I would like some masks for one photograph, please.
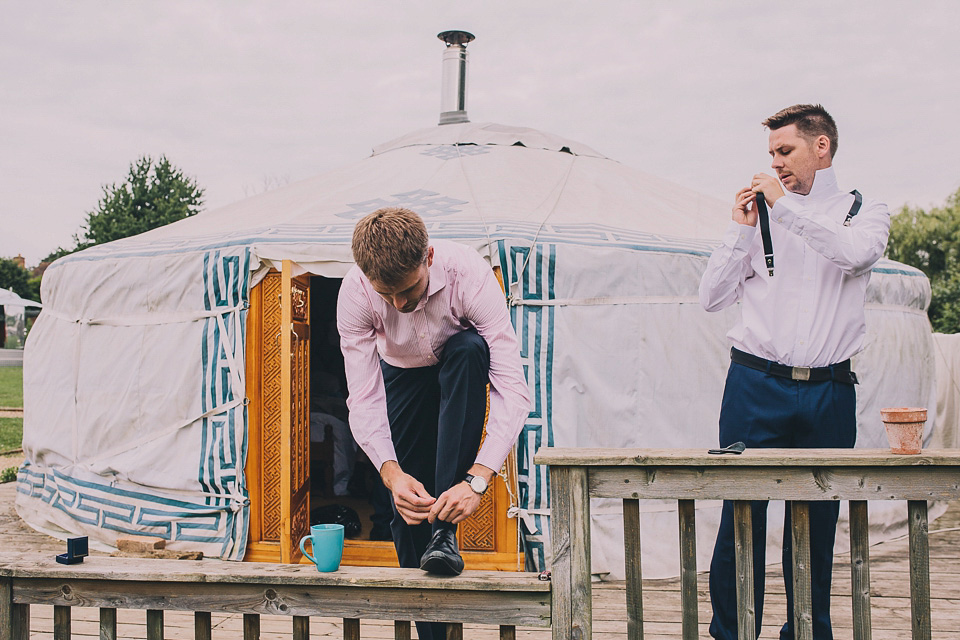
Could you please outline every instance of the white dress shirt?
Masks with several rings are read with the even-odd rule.
[[[700,302],[707,311],[716,311],[742,301],[741,318],[727,335],[735,347],[748,353],[789,366],[822,367],[844,361],[861,350],[865,333],[864,301],[872,267],[884,255],[891,217],[885,204],[867,199],[848,227],[843,225],[855,197],[838,188],[833,167],[817,171],[811,191],[807,196],[786,192],[770,210],[771,234],[775,262],[774,277],[768,276],[759,228],[731,222],[721,245],[712,254],[700,284]]]
[[[402,314],[377,293],[361,270],[355,266],[347,273],[340,290],[337,315],[349,392],[350,425],[356,441],[379,470],[385,460],[397,460],[389,426],[380,358],[394,367],[407,368],[425,367],[439,364],[447,339],[472,326],[486,342],[490,351],[490,394],[487,433],[475,462],[498,471],[515,443],[529,412],[529,392],[520,357],[519,344],[510,320],[504,295],[490,266],[472,249],[450,241],[436,240],[429,243],[434,249],[434,260],[429,270],[428,288],[414,311]]]

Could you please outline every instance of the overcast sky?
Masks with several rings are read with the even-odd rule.
[[[597,1],[593,2],[407,0],[390,2],[90,1],[0,0],[0,258],[24,254],[30,267],[58,246],[68,246],[101,195],[102,185],[122,180],[137,156],[163,154],[206,188],[206,208],[216,207],[362,159],[375,145],[438,122],[442,44],[435,35],[450,28],[471,31],[468,112],[470,120],[531,127],[577,140],[622,163],[726,200],[769,164],[762,118],[797,102],[821,102],[837,119],[841,138],[835,164],[841,186],[886,201],[891,207],[939,205],[960,186],[960,72],[960,2],[714,2]]]

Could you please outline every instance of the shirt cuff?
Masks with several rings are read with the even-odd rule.
[[[751,245],[756,235],[757,227],[748,225],[742,225],[734,221],[731,221],[723,238],[723,243],[735,250],[743,251],[747,251]]]
[[[369,448],[364,449],[373,464],[378,471],[378,473],[385,462],[390,460],[397,461],[397,457],[395,451],[392,441],[388,439],[377,439],[369,443]]]
[[[491,469],[496,473],[500,471],[504,462],[513,448],[513,443],[507,443],[491,438],[489,432],[476,458],[475,463],[479,464]]]

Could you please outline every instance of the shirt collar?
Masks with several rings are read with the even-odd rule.
[[[434,245],[434,257],[432,265],[429,267],[430,279],[427,291],[427,297],[431,296],[446,286],[446,270],[441,260],[437,247]]]
[[[801,199],[819,199],[833,195],[839,191],[834,168],[832,166],[816,171],[814,181],[810,193],[806,195],[791,194]]]
[[[439,253],[436,246],[432,245],[434,248],[434,255],[433,262],[429,268],[429,280],[427,289],[425,294],[421,299],[416,310],[422,309],[426,304],[430,297],[445,287],[447,271],[441,262]]]

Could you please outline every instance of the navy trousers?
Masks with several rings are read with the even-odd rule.
[[[428,367],[404,369],[381,362],[386,394],[387,409],[393,442],[401,469],[422,483],[431,496],[437,497],[462,479],[475,461],[481,440],[486,410],[489,369],[489,348],[483,338],[473,329],[456,334],[447,341],[439,364]],[[394,506],[394,514],[391,527],[400,567],[417,568],[434,531],[441,527],[455,529],[456,525],[437,520],[433,525],[425,521],[415,526],[407,525]],[[446,624],[416,622],[418,636],[423,640],[446,640]]]
[[[834,381],[812,382],[791,380],[774,376],[731,362],[726,382],[720,414],[720,446],[743,440],[748,448],[853,448],[856,437],[856,398],[854,385]],[[833,638],[830,616],[830,591],[832,579],[832,562],[839,501],[809,503],[810,520],[813,626],[814,640],[829,640]],[[710,627],[710,636],[723,640],[734,640],[738,638],[733,505],[731,501],[724,501],[719,532],[711,564],[709,580],[713,615]],[[756,637],[760,634],[763,609],[767,501],[752,502],[754,586]],[[792,546],[790,506],[787,502],[784,526],[782,563],[787,597],[786,621],[780,632],[781,640],[793,640]]]

